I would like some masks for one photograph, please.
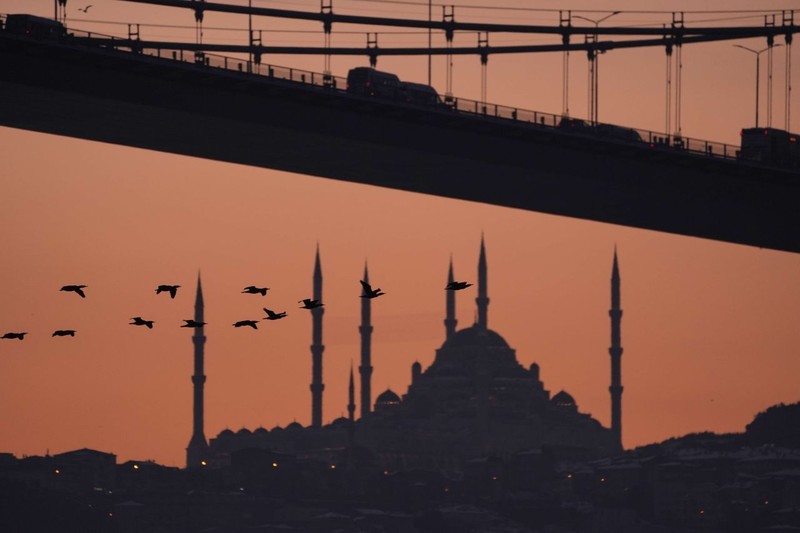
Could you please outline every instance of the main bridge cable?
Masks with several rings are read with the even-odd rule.
[[[81,37],[76,35],[69,38],[74,42],[81,42],[117,48],[127,48],[134,46],[150,49],[243,53],[262,53],[292,55],[322,55],[326,54],[352,56],[362,55],[378,56],[377,42],[368,48],[273,46],[258,46],[219,44],[153,41],[133,41],[117,38]],[[534,45],[521,45],[501,46],[436,48],[416,47],[380,48],[379,55],[389,56],[442,55],[470,55],[562,52],[566,50],[573,51],[586,51],[593,50],[600,53],[611,50],[664,46],[664,38],[618,41],[602,41],[595,43],[581,43]],[[736,34],[716,35],[695,35],[687,36],[683,35],[680,43],[687,44],[740,40],[741,36]],[[793,25],[789,28],[782,28],[785,34],[800,32],[800,27]]]
[[[358,24],[384,26],[461,31],[472,32],[525,33],[563,35],[566,29],[562,26],[479,23],[448,21],[435,21],[335,14],[331,13],[317,13],[269,8],[241,6],[204,1],[203,10],[240,14],[251,14],[261,16],[315,21],[324,23],[327,18],[332,23]],[[762,37],[770,35],[784,35],[786,28],[766,28],[762,26],[712,27],[684,28],[684,35],[730,35],[733,31],[739,38]],[[664,35],[664,28],[622,27],[605,27],[597,28],[570,26],[567,30],[570,34],[583,35],[588,34],[630,36]],[[183,8],[196,9],[196,0],[117,0],[120,1]],[[799,30],[792,24],[790,31],[795,32]]]

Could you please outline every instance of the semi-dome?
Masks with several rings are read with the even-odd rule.
[[[287,425],[285,429],[288,430],[294,430],[303,429],[303,426],[299,423],[297,421],[293,421],[293,422]]]
[[[262,426],[261,426],[254,430],[253,433],[255,435],[264,435],[268,434],[268,430]]]
[[[442,345],[442,349],[479,346],[486,346],[502,348],[511,348],[502,336],[496,332],[490,329],[484,330],[476,324],[470,327],[457,331]]]
[[[399,396],[390,389],[388,389],[382,393],[377,397],[376,402],[377,403],[385,404],[400,403],[401,400]]]
[[[219,433],[217,438],[223,438],[235,436],[233,431],[229,429],[225,429]]]
[[[552,397],[551,402],[555,405],[561,407],[576,407],[576,403],[574,399],[570,394],[563,390]]]
[[[244,427],[240,429],[236,434],[240,436],[244,436],[251,435],[251,431],[248,429]]]

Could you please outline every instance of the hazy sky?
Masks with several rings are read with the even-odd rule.
[[[614,245],[618,248],[622,280],[623,441],[627,448],[694,431],[741,431],[758,411],[778,402],[798,402],[800,327],[800,259],[798,255],[427,196],[10,129],[1,127],[0,238],[4,249],[1,264],[0,332],[28,331],[25,341],[0,340],[0,451],[32,455],[88,447],[118,454],[119,461],[149,459],[183,467],[192,424],[192,331],[178,326],[192,316],[197,275],[201,269],[206,307],[206,437],[222,431],[310,422],[311,318],[296,302],[310,295],[315,246],[320,247],[324,280],[324,422],[346,413],[348,372],[359,360],[360,277],[367,259],[371,280],[388,294],[373,302],[373,397],[388,388],[405,393],[414,360],[427,368],[444,337],[445,280],[451,254],[457,279],[475,282],[481,231],[486,237],[489,271],[489,325],[515,347],[520,364],[539,363],[546,389],[570,391],[582,410],[609,424],[610,273]],[[682,131],[686,136],[738,144],[738,130],[754,125],[754,57],[728,43],[686,46],[683,52]],[[665,58],[663,49],[609,52],[600,59],[600,121],[662,131],[665,124]],[[488,101],[556,114],[562,110],[561,54],[489,58]],[[108,0],[94,0],[87,16],[76,10],[91,2],[68,1],[70,27],[123,35],[128,27],[109,22],[141,22],[143,39],[194,39],[191,12]],[[322,44],[322,33],[282,33],[274,30],[320,31],[317,24],[257,19],[266,44]],[[337,0],[334,12],[421,18],[428,6]],[[479,11],[456,6],[456,19],[558,24],[557,12]],[[570,56],[570,108],[572,116],[587,116],[587,69],[585,53]],[[207,13],[205,41],[244,43],[247,33],[223,28],[246,28],[246,19]],[[476,99],[480,94],[479,59],[455,58],[454,95]],[[411,81],[427,81],[427,58],[379,58],[378,67]],[[641,9],[642,2],[507,2],[503,6],[613,10]],[[648,2],[648,10],[719,10],[750,9],[751,1]],[[686,24],[763,24],[763,15],[686,12]],[[775,49],[773,125],[784,129],[784,48]],[[0,12],[53,15],[51,1],[0,0]],[[669,24],[670,13],[621,13],[603,24]],[[457,294],[459,328],[473,324],[476,293],[472,287]],[[263,317],[262,306],[289,313],[284,321],[259,323],[259,330],[231,328],[233,321]],[[265,57],[263,62],[322,71],[323,58]],[[363,46],[365,28],[334,28],[334,43]],[[381,45],[427,44],[426,33],[380,35]],[[317,1],[254,1],[254,5],[318,11]],[[367,58],[332,58],[332,71],[340,77]],[[544,38],[491,35],[491,44],[550,42]],[[57,290],[69,283],[87,284],[86,300]],[[433,84],[444,93],[444,60],[435,58]],[[162,282],[182,285],[175,300],[153,291]],[[240,293],[249,284],[272,287],[266,299]],[[152,331],[127,325],[137,315],[157,321]],[[766,61],[762,60],[762,125],[766,120]],[[791,9],[793,2],[759,2],[759,9]],[[77,329],[76,338],[50,338],[54,329]],[[799,130],[800,103],[795,96],[791,130]],[[792,70],[797,85],[800,52],[795,51]],[[761,49],[764,38],[739,43]],[[594,20],[606,15],[600,11],[582,14]],[[466,35],[461,42],[475,45],[476,35]]]

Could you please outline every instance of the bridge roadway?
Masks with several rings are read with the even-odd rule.
[[[792,252],[800,252],[800,174],[674,150],[668,147],[593,138],[522,122],[420,107],[348,95],[340,91],[115,50],[20,39],[0,31],[0,123],[5,126],[372,185]]]

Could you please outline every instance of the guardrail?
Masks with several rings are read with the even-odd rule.
[[[602,123],[594,124],[560,115],[447,96],[437,105],[417,103],[411,105],[441,109],[445,106],[453,112],[555,129],[569,134],[635,145],[647,144],[652,148],[676,150],[708,157],[734,160],[738,158],[739,146]],[[71,29],[64,39],[85,45],[122,51],[168,60],[194,64],[217,69],[292,82],[310,86],[346,92],[347,83],[345,78],[326,73],[322,73],[268,64],[248,59],[192,51],[147,47],[140,45],[138,34],[130,31],[127,38]],[[5,15],[0,14],[0,23],[4,23]]]

